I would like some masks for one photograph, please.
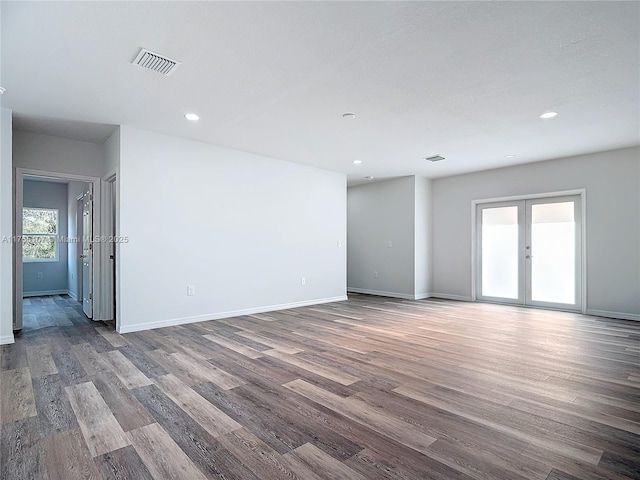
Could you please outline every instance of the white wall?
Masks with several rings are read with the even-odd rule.
[[[431,291],[432,274],[431,225],[432,220],[431,193],[431,181],[425,178],[415,177],[415,261],[414,265],[415,285],[415,298],[425,298],[429,296]]]
[[[400,178],[355,186],[348,189],[348,238],[347,279],[349,291],[409,298],[414,298],[415,288],[415,221],[416,217],[415,200],[415,177],[409,176]]]
[[[128,237],[130,242],[120,245],[120,331],[124,332],[291,306],[344,299],[346,291],[345,248],[338,248],[338,241],[346,242],[346,179],[344,175],[197,142],[121,126],[120,133],[120,235]],[[187,296],[187,285],[195,285],[195,296]],[[307,285],[301,286],[301,277],[305,277]]]
[[[463,175],[432,180],[433,224],[433,292],[454,298],[471,299],[471,200],[586,188],[587,284],[587,307],[588,313],[640,319],[640,149],[636,147]]]
[[[101,177],[104,173],[103,145],[83,142],[17,130],[13,134],[13,155],[14,167],[96,177]]]
[[[103,175],[111,175],[117,172],[120,162],[120,128],[119,126],[103,145],[104,157],[104,166]]]
[[[13,209],[12,205],[13,191],[12,154],[12,110],[1,108],[0,113],[0,238],[12,238]],[[12,243],[0,241],[0,344],[13,343],[13,270]]]

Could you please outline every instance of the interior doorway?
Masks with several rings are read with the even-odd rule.
[[[583,205],[582,195],[563,195],[550,197],[527,198],[475,204],[476,299],[486,301],[577,311],[583,311]]]
[[[104,319],[99,308],[101,299],[95,297],[100,283],[100,266],[99,257],[104,249],[99,242],[92,241],[100,231],[100,217],[94,210],[98,211],[100,203],[95,194],[100,191],[100,178],[17,168],[16,173],[14,232],[19,241],[14,244],[15,273],[14,288],[14,313],[13,330],[17,333],[21,332],[29,315],[50,310],[57,304],[62,303],[77,310],[89,319],[98,320]],[[44,320],[40,318],[37,323],[41,324]]]

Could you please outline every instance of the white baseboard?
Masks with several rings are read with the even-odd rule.
[[[301,307],[349,300],[345,294],[344,296],[331,297],[306,301],[295,302],[286,304],[275,305],[251,308],[247,309],[207,314],[189,317],[178,318],[163,320],[155,322],[139,323],[128,325],[121,325],[118,331],[120,334],[153,329],[186,324],[232,317],[255,314]]]
[[[619,319],[629,320],[640,321],[640,314],[625,313],[619,312],[606,311],[590,309],[587,309],[585,314],[590,315]]]
[[[432,297],[432,294],[428,293],[422,293],[414,295],[414,299],[416,300],[420,300],[425,299]]]
[[[423,298],[427,298],[428,294],[424,297],[411,294],[402,293],[398,292],[393,292],[374,290],[366,289],[351,287],[347,287],[347,292],[356,293],[366,294],[380,296],[388,297],[405,299],[414,300]]]
[[[29,297],[40,296],[61,295],[65,295],[69,294],[69,290],[49,290],[47,291],[23,292],[23,298]]]
[[[430,293],[428,298],[436,298],[450,300],[462,301],[469,302],[473,301],[471,297],[456,295],[440,293]]]
[[[77,295],[74,292],[68,291],[68,295],[75,301],[78,301]]]
[[[12,334],[8,335],[4,335],[0,336],[0,345],[11,344],[15,342],[14,335]]]

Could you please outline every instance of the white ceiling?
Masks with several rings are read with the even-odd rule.
[[[126,125],[166,133],[346,173],[352,185],[369,175],[379,178],[414,174],[435,177],[640,144],[640,2],[66,2],[2,2],[2,106],[15,110],[17,128],[100,143],[115,125]],[[168,78],[130,64],[142,46],[183,62],[174,74]],[[448,159],[433,165],[422,158],[438,153]],[[197,123],[186,122],[182,114],[195,111],[202,119]],[[537,116],[552,109],[560,113],[555,119],[541,120]],[[356,119],[342,119],[344,112],[356,112]]]

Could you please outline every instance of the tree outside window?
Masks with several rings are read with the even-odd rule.
[[[31,208],[25,207],[23,210],[23,235],[22,239],[23,257],[23,261],[30,262],[58,261],[58,244],[57,240],[58,230],[58,209]]]

